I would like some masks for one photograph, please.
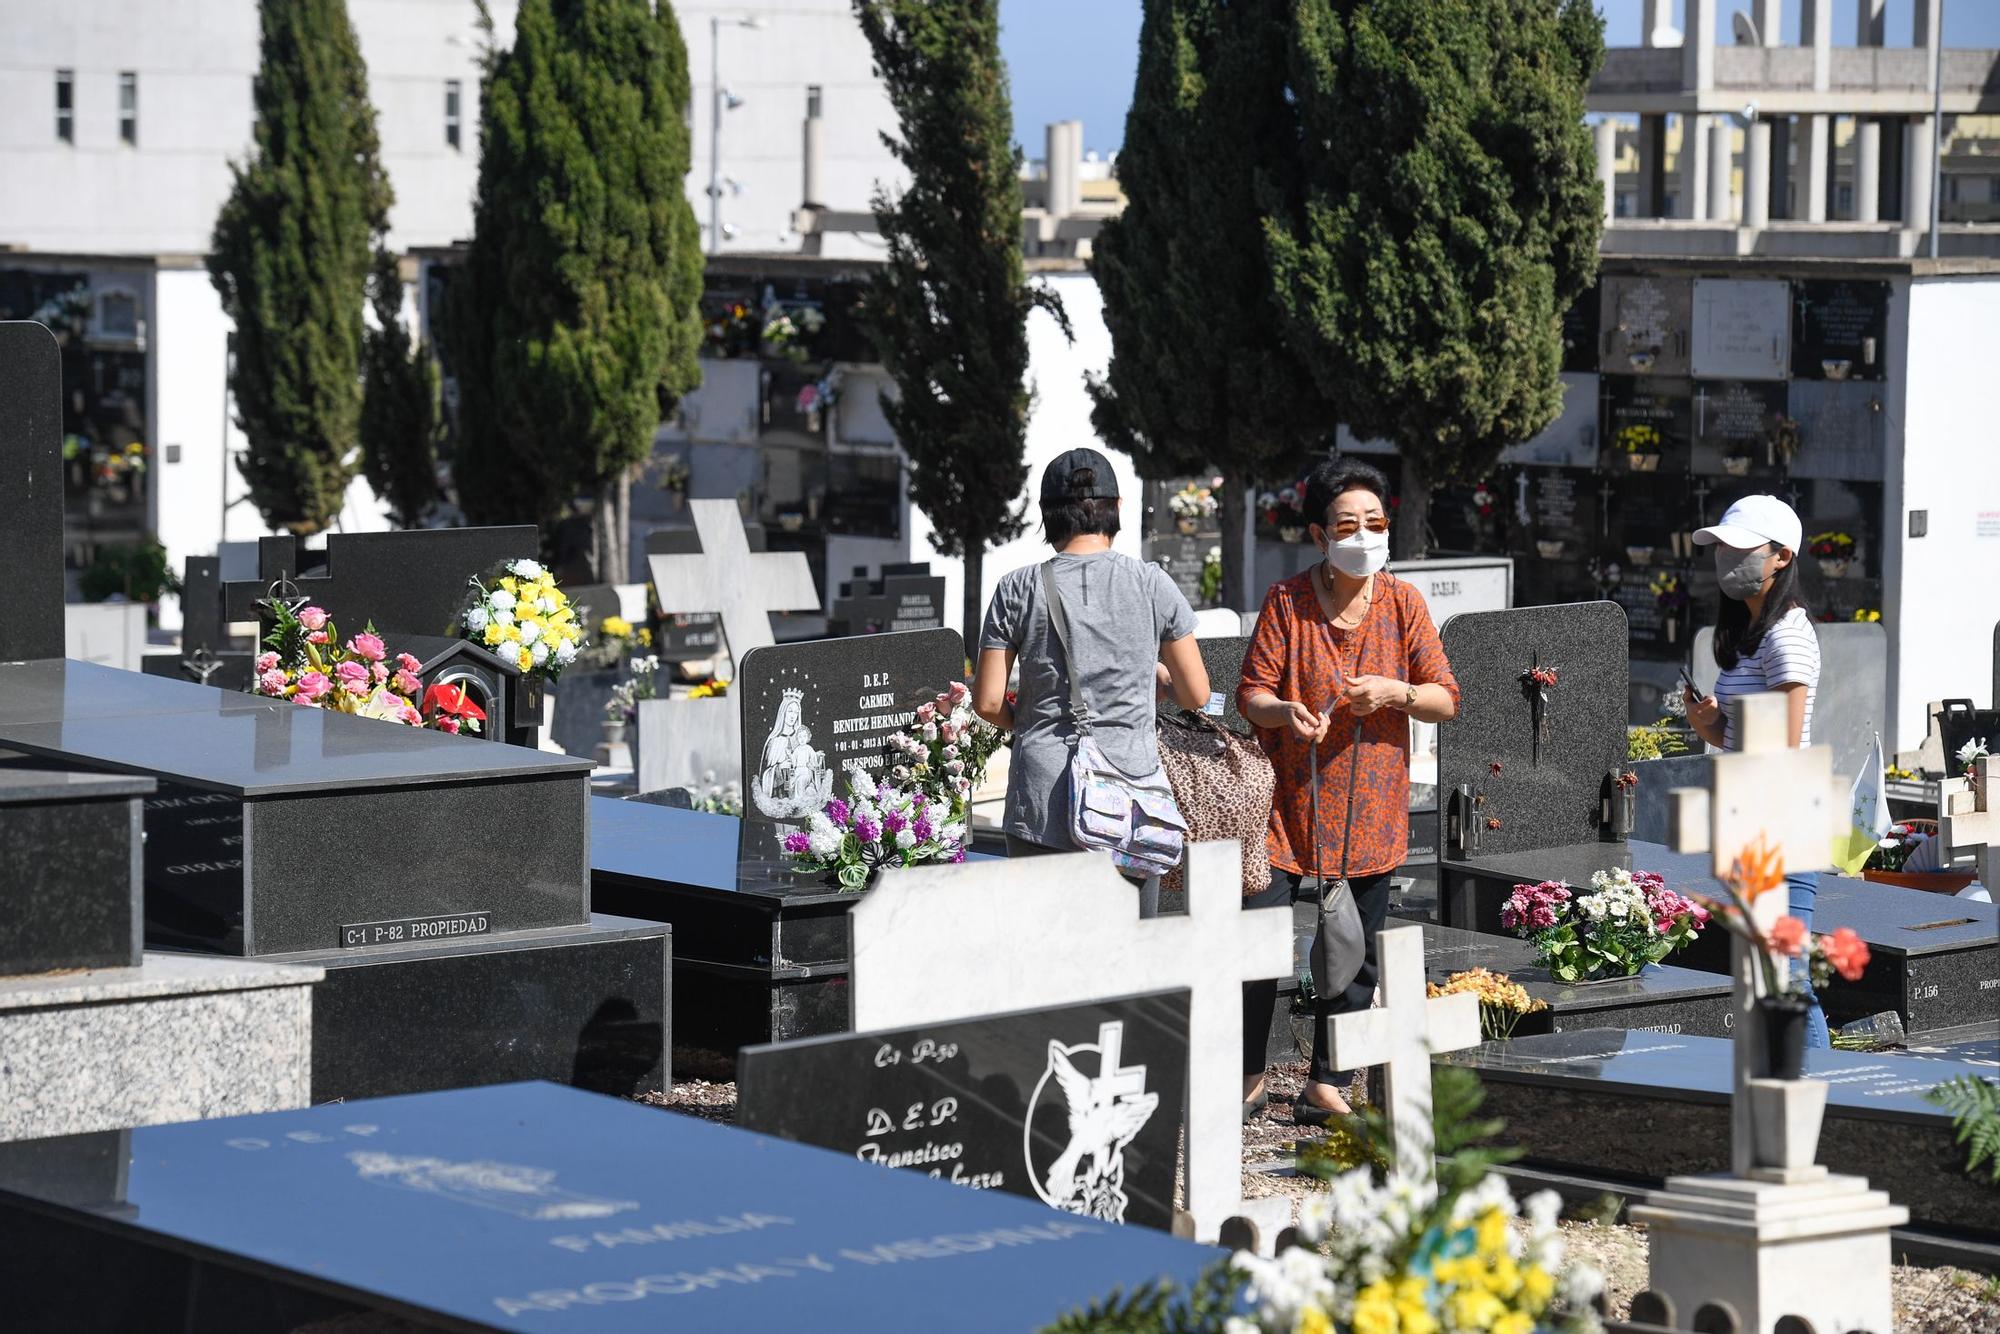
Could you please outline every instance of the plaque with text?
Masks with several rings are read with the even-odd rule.
[[[1694,376],[1747,380],[1781,380],[1787,377],[1790,363],[1790,284],[1784,280],[1742,280],[1696,279],[1693,284],[1693,325],[1691,369]]]
[[[1790,464],[1791,475],[1802,478],[1879,481],[1884,477],[1886,449],[1885,424],[1881,388],[1877,384],[1802,379],[1793,381],[1789,388],[1790,415],[1799,423],[1799,447]]]
[[[1792,324],[1792,374],[1797,379],[1881,380],[1885,361],[1889,286],[1886,282],[1855,280],[1803,280],[1794,284]]]
[[[668,661],[681,661],[711,658],[723,652],[719,617],[711,613],[670,614],[662,619],[659,633],[656,639],[656,655]]]
[[[745,818],[802,823],[845,789],[843,773],[856,767],[878,778],[891,764],[888,737],[913,721],[915,709],[964,677],[964,643],[956,630],[935,629],[776,645],[753,650],[744,657],[731,693],[740,699]]]
[[[834,637],[939,628],[944,625],[945,578],[929,574],[929,562],[883,566],[880,579],[868,580],[865,568],[858,568],[853,579],[841,585],[832,606],[828,630]]]
[[[1604,402],[1601,420],[1603,466],[1618,473],[1633,472],[1631,458],[1651,456],[1658,458],[1654,473],[1683,471],[1689,464],[1692,439],[1692,385],[1685,379],[1655,376],[1608,376],[1603,377]]]
[[[1602,281],[1602,369],[1606,374],[1686,376],[1690,365],[1690,329],[1692,309],[1692,283],[1690,279],[1655,276],[1607,275]]]
[[[1501,453],[1500,462],[1504,464],[1527,464],[1570,467],[1590,467],[1596,463],[1598,446],[1599,378],[1595,373],[1573,373],[1565,371],[1560,377],[1563,390],[1562,408],[1556,419],[1540,433],[1528,441],[1510,446]]]
[[[827,1148],[881,1167],[898,1168],[966,1187],[1021,1195],[1067,1213],[1167,1230],[1172,1226],[1175,1163],[1186,1069],[1188,992],[1181,990],[921,1026],[744,1048],[738,1055],[738,1123],[749,1129]]]
[[[1788,408],[1788,386],[1782,381],[1696,381],[1692,400],[1693,432],[1692,468],[1696,473],[1744,476],[1767,473],[1781,462],[1775,453],[1774,432]]]

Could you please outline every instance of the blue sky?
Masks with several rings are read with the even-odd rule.
[[[1133,80],[1141,9],[1140,0],[1001,0],[1002,47],[1011,72],[1017,138],[1030,158],[1042,155],[1045,124],[1066,118],[1083,120],[1085,150],[1111,151],[1120,145]],[[2000,48],[2000,0],[1945,0],[1945,43],[1953,47]],[[1601,0],[1599,7],[1606,19],[1609,45],[1638,45],[1643,0]],[[1892,46],[1909,43],[1913,0],[1888,0],[1888,39]],[[1835,44],[1853,44],[1857,0],[1833,0],[1833,26]],[[1722,0],[1718,5],[1718,41],[1730,42],[1730,14],[1751,9],[1750,0]],[[1800,0],[1784,0],[1785,42],[1797,42]]]

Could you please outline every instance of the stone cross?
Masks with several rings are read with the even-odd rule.
[[[1970,847],[1976,852],[1978,880],[1991,891],[2000,883],[2000,805],[1994,798],[2000,795],[2000,757],[1988,755],[1978,759],[1969,777],[1946,778],[1941,782],[1939,836],[1945,855],[1940,864],[1947,864],[1953,849]]]
[[[1327,1021],[1327,1060],[1337,1069],[1385,1066],[1386,1113],[1392,1154],[1396,1168],[1416,1183],[1425,1201],[1436,1199],[1431,1059],[1434,1054],[1479,1046],[1482,1039],[1478,997],[1466,992],[1427,999],[1422,926],[1411,924],[1381,931],[1377,938],[1381,999],[1379,1008],[1334,1015]]]
[[[889,870],[851,912],[853,1025],[857,1031],[904,1028],[1029,1008],[1085,1002],[1132,993],[1183,988],[1190,991],[1186,1204],[1175,1231],[1202,1241],[1217,1241],[1230,1219],[1246,1219],[1255,1231],[1248,1243],[1268,1253],[1291,1217],[1287,1200],[1241,1198],[1242,983],[1288,976],[1294,964],[1291,913],[1285,908],[1242,910],[1240,853],[1234,840],[1189,845],[1187,861],[1188,913],[1138,920],[1136,891],[1100,852]]]
[[[1669,842],[1678,852],[1710,852],[1712,875],[1725,880],[1740,852],[1759,839],[1782,855],[1787,873],[1826,868],[1836,835],[1845,831],[1850,795],[1834,775],[1831,747],[1793,748],[1788,743],[1788,705],[1784,694],[1770,691],[1732,701],[1740,750],[1713,755],[1711,787],[1674,789],[1669,795]],[[1754,1003],[1761,989],[1761,969],[1751,947],[1740,936],[1732,938],[1732,971],[1734,978],[1734,1078],[1732,1104],[1732,1169],[1744,1177],[1754,1165],[1754,1131],[1749,1083],[1763,1063],[1764,1031],[1755,1020]],[[1763,933],[1788,912],[1788,895],[1781,886],[1763,894],[1751,904],[1754,924]],[[1774,955],[1778,968],[1788,968],[1791,960]]]
[[[64,513],[60,352],[49,329],[32,321],[0,322],[0,498],[4,498],[5,516],[0,525],[0,641],[0,661],[64,657],[66,647],[63,573]]]
[[[743,532],[740,510],[733,500],[698,499],[688,502],[702,549],[695,555],[653,555],[648,559],[660,610],[665,615],[711,613],[720,615],[726,647],[733,663],[740,664],[751,650],[775,643],[769,619],[770,612],[819,610],[821,603],[805,556],[800,553],[752,553]]]

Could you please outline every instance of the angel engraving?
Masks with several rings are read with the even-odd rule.
[[[1071,1050],[1053,1039],[1049,1044],[1049,1071],[1061,1089],[1067,1104],[1070,1142],[1051,1163],[1043,1183],[1043,1199],[1060,1210],[1121,1223],[1129,1200],[1124,1191],[1124,1150],[1158,1108],[1159,1094],[1143,1091],[1143,1068],[1119,1070],[1116,1038],[1101,1045],[1100,1075],[1094,1078],[1079,1071],[1071,1058]]]

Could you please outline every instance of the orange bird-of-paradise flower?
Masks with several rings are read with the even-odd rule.
[[[1764,893],[1785,884],[1783,849],[1770,847],[1762,832],[1740,852],[1732,865],[1728,879],[1731,886],[1745,903],[1752,903]]]

